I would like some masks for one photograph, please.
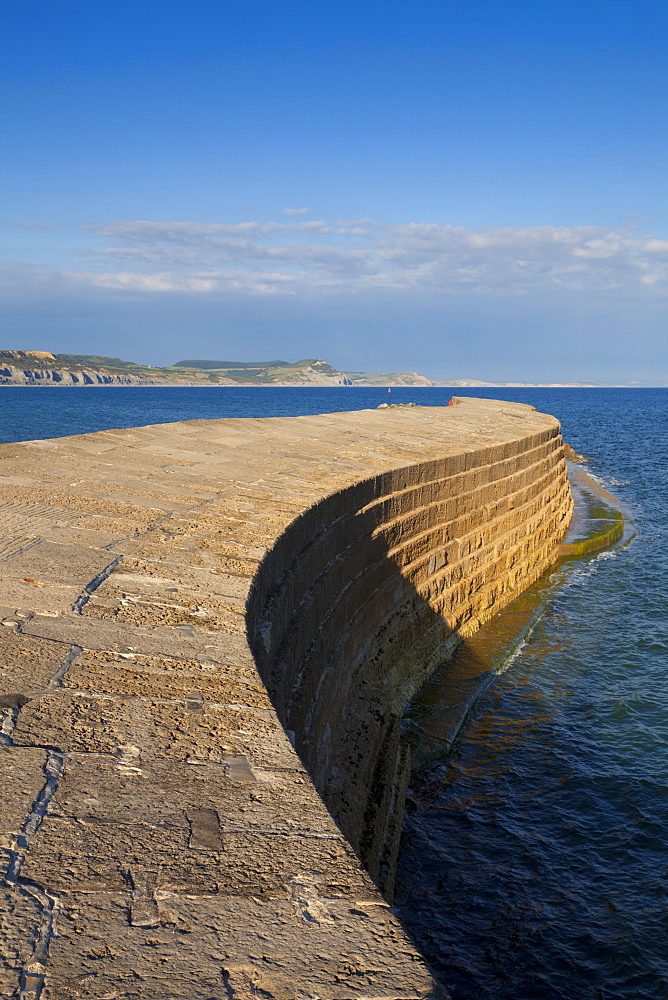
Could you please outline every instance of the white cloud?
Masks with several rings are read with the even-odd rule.
[[[216,279],[199,275],[180,275],[171,273],[138,274],[130,272],[114,272],[94,275],[90,276],[90,283],[96,287],[154,292],[207,292],[215,290],[217,286]],[[75,277],[81,280],[83,276],[79,274]]]
[[[307,214],[311,209],[304,207],[302,208],[295,208],[285,209],[283,214],[290,216],[297,216]]]
[[[341,220],[332,225],[323,220],[261,223],[253,220],[234,224],[137,220],[121,220],[85,227],[89,246],[84,255],[84,266],[70,271],[43,269],[35,280],[85,283],[92,287],[157,294],[178,292],[202,295],[232,290],[249,294],[354,293],[359,291],[397,289],[421,294],[458,293],[521,295],[550,290],[596,293],[634,290],[647,295],[665,288],[668,277],[668,242],[626,230],[611,230],[601,227],[510,227],[477,230],[433,223],[412,223],[390,226],[369,219]]]
[[[16,228],[30,229],[49,230],[56,231],[61,229],[60,226],[29,222],[13,221],[6,224]]]

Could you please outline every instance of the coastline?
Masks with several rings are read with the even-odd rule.
[[[483,385],[455,382],[433,382],[428,385],[421,384],[385,383],[357,383],[353,385],[345,385],[338,383],[285,382],[266,384],[231,382],[210,383],[206,382],[190,382],[152,381],[74,383],[38,382],[20,383],[0,382],[0,389],[7,388],[179,388],[220,388],[224,389],[245,388],[271,389],[276,388],[298,388],[302,389],[325,388],[353,390],[358,389],[447,389],[460,390],[515,389],[624,389],[639,390],[668,388],[664,385],[641,385],[618,383],[601,385],[585,383],[487,383]]]

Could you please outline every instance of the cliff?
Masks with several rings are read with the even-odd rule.
[[[47,351],[0,351],[0,385],[64,386],[135,385],[181,385],[204,386],[218,385],[241,386],[269,386],[284,385],[329,386],[350,385],[351,381],[346,375],[320,359],[307,359],[292,363],[283,361],[251,363],[182,361],[168,368],[142,366],[120,359],[86,355],[53,355]]]
[[[7,350],[0,352],[0,385],[64,386],[131,385],[164,384],[168,379],[160,377],[161,370],[135,365],[120,359],[81,355],[62,355],[39,351]]]
[[[66,368],[46,367],[30,369],[25,369],[11,365],[0,364],[0,385],[29,385],[40,386],[51,385],[55,386],[114,385],[149,385],[162,384],[155,380],[90,368],[81,368],[75,371]]]
[[[321,359],[305,359],[295,362],[282,361],[240,362],[186,359],[164,368],[139,365],[116,358],[88,355],[53,354],[49,352],[10,350],[0,352],[0,384],[44,386],[49,385],[181,385],[280,386],[430,386],[438,384],[414,372],[342,372]]]

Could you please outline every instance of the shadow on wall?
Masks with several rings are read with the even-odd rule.
[[[247,610],[249,639],[260,671],[279,715],[326,805],[380,888],[391,897],[411,758],[400,733],[404,708],[436,666],[450,657],[461,640],[533,582],[554,561],[573,510],[560,435],[553,429],[524,439],[395,470],[354,485],[323,500],[293,522],[264,559],[255,578]]]

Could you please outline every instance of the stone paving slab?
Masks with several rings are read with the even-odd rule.
[[[416,1000],[433,995],[431,981],[402,937],[388,909],[375,898],[333,899],[320,895],[317,880],[306,878],[292,882],[290,900],[245,899],[238,897],[180,897],[150,887],[144,890],[144,924],[131,925],[130,914],[142,891],[107,894],[97,893],[68,895],[60,906],[57,938],[53,939],[44,993],[45,1000],[76,1000],[80,998],[131,997],[135,1000],[161,1000],[183,996],[193,1000],[249,1000],[253,997],[272,997],[276,1000]]]
[[[10,695],[18,695],[27,697],[47,687],[53,676],[71,651],[71,645],[64,643],[56,643],[25,635],[18,637],[13,631],[0,627],[0,707],[7,707],[9,702],[3,704],[3,697]],[[12,617],[9,621],[15,624]]]
[[[5,577],[0,577],[0,606],[6,607],[12,611],[36,613],[44,613],[65,614],[70,611],[81,594],[81,590],[76,586],[60,586],[43,582],[35,577],[27,577],[20,579]]]
[[[78,586],[83,578],[87,583],[102,573],[115,559],[106,551],[84,546],[43,541],[25,553],[16,556],[4,562],[0,567],[0,578],[22,579],[29,576],[39,583],[53,583]]]
[[[141,625],[149,615],[158,627],[190,625],[203,623],[207,629],[226,634],[245,635],[244,604],[234,597],[218,600],[210,593],[199,596],[199,601],[193,594],[172,592],[178,588],[168,588],[149,594],[132,594],[128,588],[117,588],[113,582],[93,594],[82,610],[82,614],[87,617],[106,618],[114,622]]]
[[[295,874],[305,870],[322,878],[329,894],[349,897],[358,895],[363,890],[370,893],[376,888],[361,869],[356,872],[354,854],[343,839],[232,832],[222,836],[224,850],[189,850],[190,828],[173,826],[155,830],[141,823],[133,823],[131,827],[115,822],[99,822],[53,817],[31,850],[23,868],[23,877],[44,887],[48,893],[60,896],[64,893],[119,890],[126,886],[132,870],[151,873],[161,888],[178,894],[195,895],[229,895],[285,898],[288,884]]]
[[[340,831],[310,792],[307,776],[303,770],[269,770],[253,767],[243,754],[224,754],[217,763],[203,761],[193,764],[161,759],[146,759],[137,748],[124,747],[122,755],[90,754],[67,754],[58,789],[49,806],[50,815],[104,824],[113,813],[116,821],[125,825],[137,823],[153,827],[174,826],[187,828],[192,810],[216,812],[219,832],[267,832],[286,835],[301,834],[341,839]],[[23,755],[44,756],[42,752],[26,750]],[[294,804],[291,810],[285,810],[286,800]]]
[[[131,653],[115,653],[86,651],[77,657],[70,667],[63,681],[64,689],[147,698],[158,696],[171,700],[190,698],[195,694],[207,702],[226,703],[240,702],[250,707],[273,708],[266,690],[255,669],[226,665],[207,656],[200,656],[196,659],[188,660],[182,657],[160,657]]]
[[[98,619],[91,615],[66,614],[26,615],[21,629],[23,634],[64,642],[70,640],[86,649],[116,651],[124,653],[139,652],[150,655],[168,655],[190,659],[202,656],[206,659],[212,658],[224,665],[248,664],[253,662],[244,638],[207,631],[199,622],[179,627],[164,627],[149,625],[134,625],[130,623],[116,623],[107,619]],[[8,615],[14,614],[7,608]]]
[[[44,750],[27,748],[16,749],[0,745],[0,787],[2,791],[2,809],[0,813],[0,864],[3,874],[7,874],[7,867],[11,859],[11,852],[17,847],[17,839],[46,781],[44,767],[48,756]]]
[[[226,753],[241,753],[248,757],[251,764],[270,769],[300,767],[298,759],[273,710],[251,708],[241,705],[222,705],[202,703],[198,691],[182,701],[120,698],[74,693],[63,689],[49,692],[24,704],[13,732],[13,743],[22,746],[46,746],[64,752],[114,753],[125,745],[137,746],[145,742],[152,756],[180,760],[221,760]]]
[[[34,951],[35,943],[38,939],[42,925],[42,916],[40,904],[25,891],[0,885],[0,996],[9,999],[18,996],[24,981],[25,971],[30,966]]]

